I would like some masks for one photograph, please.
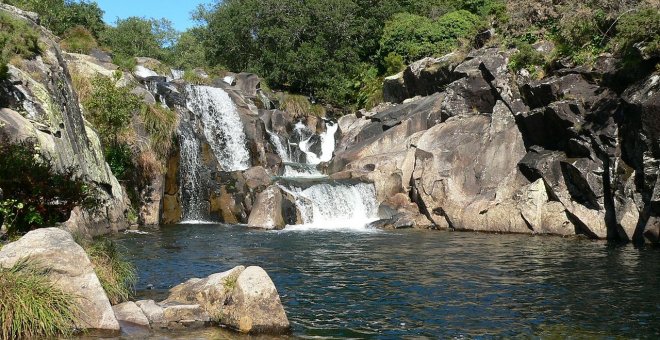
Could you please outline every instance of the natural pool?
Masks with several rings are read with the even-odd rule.
[[[315,230],[268,232],[248,229],[242,226],[212,225],[177,225],[148,230],[149,234],[127,234],[117,237],[139,270],[138,298],[164,298],[169,288],[192,277],[202,277],[241,265],[260,265],[269,273],[277,287],[292,325],[294,337],[349,338],[382,338],[419,337],[436,338],[551,337],[660,338],[660,249],[651,247],[636,248],[574,238],[406,230],[396,231],[329,231]],[[236,334],[215,330],[204,330],[200,332],[158,335],[153,338],[232,338]]]

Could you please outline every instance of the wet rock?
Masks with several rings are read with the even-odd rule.
[[[275,186],[271,186],[257,195],[257,199],[254,208],[251,213],[248,222],[248,227],[252,228],[267,229],[283,229],[285,226],[285,222],[282,213],[282,197],[281,190]]]
[[[118,331],[120,327],[114,312],[90,261],[82,247],[77,244],[69,233],[63,230],[55,228],[45,228],[30,232],[17,241],[6,245],[0,250],[0,266],[8,268],[20,261],[28,258],[36,264],[50,270],[48,274],[49,280],[57,287],[68,293],[73,294],[80,309],[76,322],[77,327],[84,330],[88,329]]]
[[[112,307],[113,310],[117,319],[121,323],[128,323],[141,326],[148,327],[150,326],[150,321],[145,315],[140,307],[133,302],[129,301]]]

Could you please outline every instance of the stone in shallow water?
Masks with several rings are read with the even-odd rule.
[[[145,315],[140,307],[136,303],[129,301],[112,307],[116,317],[118,321],[122,321],[145,327],[149,327],[150,323],[148,318]]]
[[[142,300],[135,303],[142,311],[152,326],[160,326],[165,324],[164,311],[160,305],[156,304],[154,300]]]

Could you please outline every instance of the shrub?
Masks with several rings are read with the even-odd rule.
[[[119,53],[113,53],[112,60],[113,63],[118,66],[121,70],[129,72],[133,72],[135,68],[137,65],[137,60],[135,57],[129,56],[124,55]]]
[[[110,301],[113,305],[128,301],[133,294],[134,290],[134,286],[137,279],[135,267],[123,257],[120,247],[112,240],[104,239],[98,239],[88,242],[81,242],[83,247],[86,251],[94,267],[96,273]]]
[[[383,77],[378,75],[378,71],[375,67],[371,67],[362,73],[360,82],[359,83],[359,89],[357,97],[357,104],[359,108],[363,108],[368,110],[383,102],[383,93],[382,89],[383,85]]]
[[[60,336],[68,336],[73,333],[75,316],[78,310],[73,296],[55,287],[47,279],[47,271],[40,269],[38,265],[26,261],[22,261],[15,264],[12,268],[6,269],[0,267],[0,339],[15,339],[44,337],[53,338]]]
[[[62,48],[70,52],[77,53],[89,54],[91,50],[97,47],[98,45],[95,38],[89,30],[82,26],[77,26],[67,31],[64,35],[64,38],[61,43]]]
[[[400,13],[393,16],[391,20],[386,23],[380,43],[380,55],[386,56],[393,52],[403,57],[406,64],[425,57],[446,54],[457,48],[459,39],[464,38],[473,38],[482,26],[481,18],[463,9],[445,14],[435,21],[409,13]]]
[[[4,12],[0,12],[0,79],[6,79],[8,70],[7,64],[13,57],[18,56],[29,59],[36,56],[40,53],[39,40],[39,34],[23,20],[16,19]]]
[[[83,102],[92,123],[98,130],[103,141],[107,144],[118,145],[118,135],[129,126],[130,120],[134,112],[141,108],[142,103],[139,97],[131,93],[128,88],[115,86],[115,82],[119,79],[111,79],[100,75],[92,79],[92,84],[93,92],[92,96]]]
[[[649,55],[656,56],[660,55],[660,10],[651,8],[642,8],[642,9],[622,15],[616,27],[617,35],[612,41],[613,49],[623,56],[630,56],[635,54],[634,45],[640,43],[644,44],[646,49],[645,53]]]
[[[41,19],[41,23],[57,35],[61,35],[73,28],[77,26],[82,26],[88,29],[96,38],[105,29],[105,25],[102,19],[103,12],[96,2],[84,1],[58,0],[5,0],[6,3],[23,9],[38,13]]]
[[[391,51],[383,60],[383,64],[385,71],[385,75],[391,75],[396,74],[402,71],[406,68],[406,64],[404,62],[404,58],[401,56]]]
[[[125,180],[130,175],[130,171],[134,168],[132,159],[133,155],[131,148],[126,144],[117,142],[110,144],[104,148],[104,156],[112,172],[118,179]]]
[[[322,106],[318,104],[313,104],[307,96],[285,93],[280,103],[280,110],[286,111],[292,114],[297,117],[312,115],[323,117],[325,116],[325,110]]]
[[[545,59],[543,54],[534,49],[531,44],[526,43],[522,42],[518,44],[518,51],[510,57],[509,67],[515,71],[532,66],[540,66],[545,63]]]
[[[10,235],[22,233],[41,227],[50,226],[68,219],[73,208],[79,206],[89,209],[97,208],[99,202],[96,197],[96,191],[87,185],[77,174],[75,168],[66,168],[58,172],[50,159],[39,154],[33,142],[28,140],[20,143],[12,143],[5,134],[0,134],[0,187],[4,192],[4,200],[0,202],[0,218],[3,222],[3,227]]]
[[[101,42],[115,53],[123,56],[140,57],[150,57],[158,59],[163,59],[167,57],[167,52],[163,47],[173,45],[177,37],[177,32],[172,28],[172,23],[164,19],[148,19],[136,17],[130,17],[125,19],[117,19],[115,27],[108,27],[101,35]]]

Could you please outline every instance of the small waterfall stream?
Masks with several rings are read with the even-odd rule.
[[[286,226],[290,230],[311,230],[315,229],[338,230],[344,229],[359,230],[365,230],[367,224],[376,220],[378,208],[375,197],[375,189],[372,183],[354,183],[323,182],[303,188],[292,183],[285,185],[279,184],[283,190],[295,197],[295,204],[302,218],[303,225]]]
[[[205,197],[200,174],[202,170],[202,161],[200,153],[200,144],[190,126],[186,125],[182,125],[179,131],[179,141],[181,158],[180,161],[180,178],[182,213],[182,219],[183,223],[199,223],[205,221],[206,217],[202,210],[202,197]]]
[[[377,205],[374,185],[366,183],[343,183],[331,180],[319,172],[316,166],[322,162],[326,162],[332,159],[335,146],[335,135],[338,129],[338,124],[330,121],[326,121],[326,131],[318,135],[309,130],[302,122],[298,122],[294,128],[292,139],[299,143],[293,143],[273,132],[268,132],[271,143],[283,161],[285,168],[282,179],[278,184],[283,191],[294,197],[296,207],[302,219],[302,224],[286,226],[286,230],[312,230],[316,229],[335,230],[365,230],[367,225],[377,219]],[[313,145],[320,154],[312,151]]]
[[[233,171],[244,170],[250,167],[250,156],[246,146],[246,135],[243,128],[243,124],[237,111],[236,107],[227,92],[219,88],[204,86],[197,86],[187,85],[188,94],[186,104],[189,110],[201,116],[204,129],[204,134],[215,155],[224,171]]]

